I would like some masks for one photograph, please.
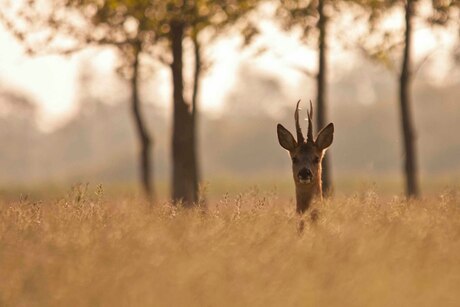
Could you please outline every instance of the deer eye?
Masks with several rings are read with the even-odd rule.
[[[320,162],[320,158],[319,157],[315,157],[313,161],[315,163],[319,163]]]
[[[299,160],[295,157],[292,157],[292,163],[297,163],[298,161]]]

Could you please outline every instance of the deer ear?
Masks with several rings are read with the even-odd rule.
[[[330,123],[319,132],[315,142],[316,146],[321,150],[327,149],[332,143],[333,141],[334,127],[333,123]]]
[[[295,149],[297,145],[297,143],[291,133],[284,127],[280,124],[278,124],[277,127],[277,132],[279,144],[284,148],[289,151],[291,151]]]

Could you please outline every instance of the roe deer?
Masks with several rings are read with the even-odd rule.
[[[303,213],[309,208],[310,204],[315,196],[322,200],[322,188],[321,175],[322,171],[321,164],[325,151],[332,143],[333,139],[334,127],[333,123],[330,123],[318,133],[316,139],[313,138],[313,126],[312,122],[313,110],[311,100],[310,103],[310,111],[307,111],[308,119],[308,127],[307,140],[304,139],[299,122],[299,100],[297,104],[294,117],[297,137],[297,142],[291,133],[284,127],[280,124],[277,125],[277,130],[278,140],[280,144],[284,149],[288,150],[292,161],[292,168],[296,191],[296,209],[299,214]]]

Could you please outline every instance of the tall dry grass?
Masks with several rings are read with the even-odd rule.
[[[223,196],[221,200],[208,205],[209,209],[182,210],[166,203],[150,208],[141,201],[133,199],[113,201],[104,197],[101,190],[89,193],[86,189],[78,188],[64,198],[42,203],[25,200],[0,203],[0,306],[460,306],[460,199],[458,191],[451,191],[428,200],[406,201],[397,198],[383,199],[371,192],[326,202],[320,205],[320,217],[316,223],[307,220],[303,235],[297,233],[298,220],[291,200],[280,200],[276,194],[253,190],[235,197]]]

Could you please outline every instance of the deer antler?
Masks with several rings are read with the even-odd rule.
[[[312,122],[313,112],[312,102],[310,99],[310,109],[311,110],[307,111],[308,119],[308,125],[307,138],[307,142],[314,142],[313,135],[313,126]]]
[[[297,141],[299,145],[303,143],[304,142],[304,138],[302,132],[299,122],[299,105],[301,100],[300,99],[297,103],[296,109],[295,112],[295,122],[297,137]]]

